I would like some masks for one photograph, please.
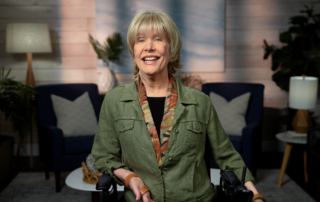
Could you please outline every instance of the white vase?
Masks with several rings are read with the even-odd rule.
[[[101,69],[101,75],[99,81],[99,85],[102,92],[107,92],[113,88],[115,87],[115,79],[114,75],[111,71],[109,67],[104,67],[102,68]]]

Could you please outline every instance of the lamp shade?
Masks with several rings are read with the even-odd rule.
[[[305,110],[311,109],[315,108],[317,99],[318,83],[318,78],[314,77],[304,76],[306,77],[300,76],[290,77],[289,96],[289,107],[291,108]]]
[[[43,53],[52,51],[51,46],[48,25],[43,23],[9,23],[6,27],[6,52],[13,53]]]

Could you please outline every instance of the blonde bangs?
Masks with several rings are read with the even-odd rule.
[[[153,31],[161,35],[161,36],[165,36],[167,39],[167,37],[164,32],[164,28],[163,23],[162,23],[160,18],[156,16],[146,16],[143,20],[139,26],[136,34],[134,35],[138,36],[139,33],[149,33]]]

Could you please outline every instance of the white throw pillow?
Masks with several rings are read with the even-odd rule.
[[[86,92],[80,96],[73,101],[68,100],[59,96],[52,94],[51,97],[55,113],[57,120],[57,127],[62,129],[64,138],[65,137],[81,136],[88,135],[92,135],[96,133],[97,127],[97,120],[88,92]]]
[[[214,107],[217,112],[219,118],[223,128],[228,135],[234,135],[241,136],[242,134],[242,129],[246,126],[245,115],[247,110],[249,98],[250,98],[250,92],[241,95],[233,99],[229,102],[227,102],[227,100],[221,96],[213,92],[210,92],[210,98]]]

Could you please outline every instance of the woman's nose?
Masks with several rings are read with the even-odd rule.
[[[147,40],[145,44],[146,44],[145,47],[145,51],[153,51],[154,49],[153,45],[153,41],[151,40]]]

